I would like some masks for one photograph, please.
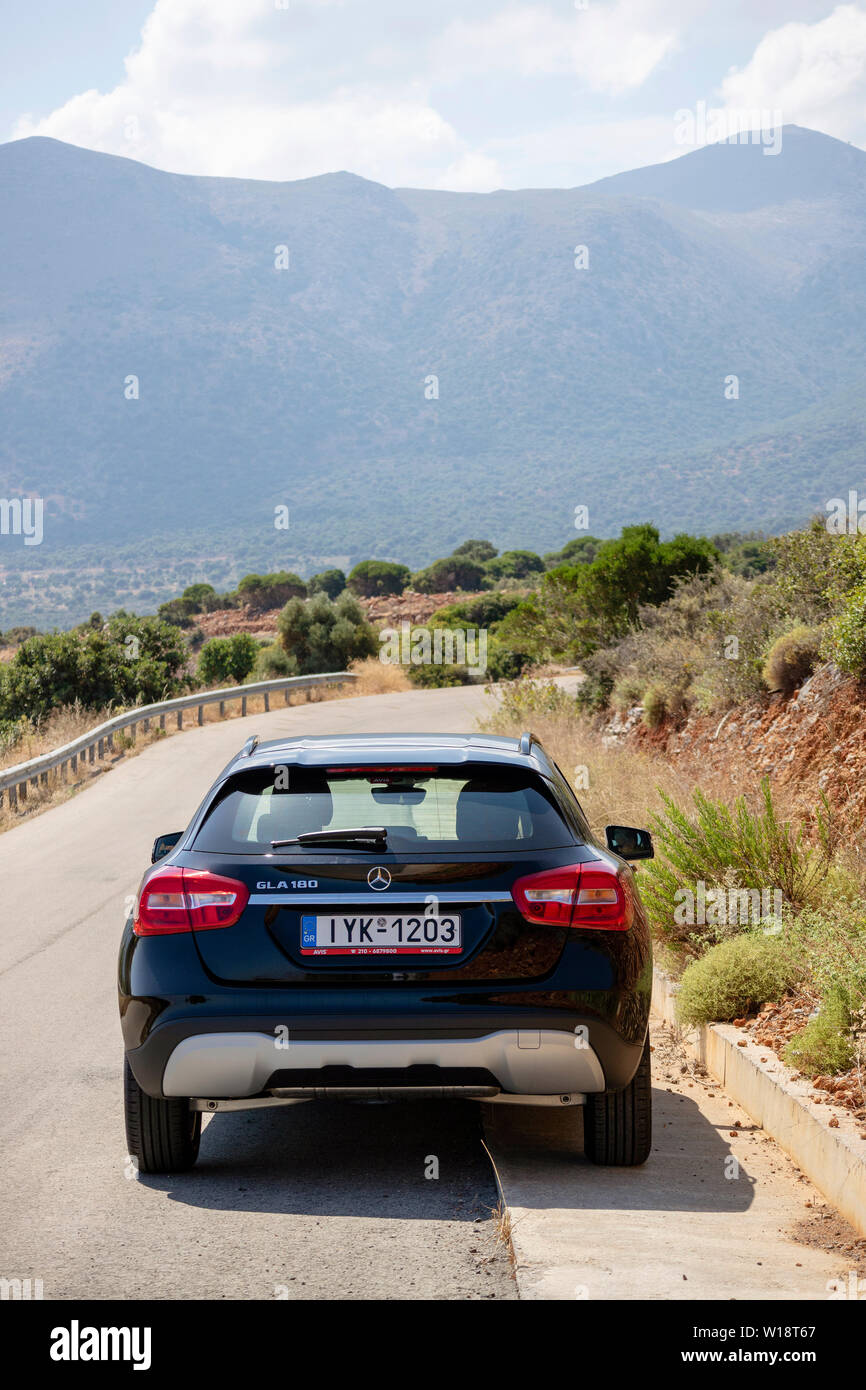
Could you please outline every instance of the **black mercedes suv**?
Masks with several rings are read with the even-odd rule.
[[[249,742],[220,775],[185,830],[159,837],[123,934],[119,960],[119,1000],[125,1048],[125,1111],[129,1149],[143,1172],[180,1171],[197,1158],[202,1114],[325,1098],[460,1097],[499,1104],[585,1106],[584,1151],[597,1164],[637,1165],[648,1157],[651,1132],[650,1052],[647,1033],[652,971],[648,925],[628,861],[653,855],[647,831],[609,825],[604,847],[597,842],[566,779],[533,736],[375,735]]]

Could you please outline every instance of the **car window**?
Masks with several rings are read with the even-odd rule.
[[[288,768],[288,778],[277,768],[260,768],[239,774],[221,789],[195,838],[192,848],[217,852],[259,853],[270,850],[272,841],[290,839],[310,831],[384,825],[388,832],[389,846],[394,849],[452,847],[551,849],[574,843],[574,837],[541,779],[520,771],[484,765],[464,765],[459,768]]]

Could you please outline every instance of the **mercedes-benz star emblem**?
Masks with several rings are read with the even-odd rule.
[[[368,885],[375,891],[383,891],[388,888],[391,882],[391,875],[387,868],[377,866],[369,871],[367,878]]]

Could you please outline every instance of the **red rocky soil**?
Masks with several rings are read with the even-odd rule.
[[[425,624],[436,611],[453,603],[467,601],[480,595],[459,592],[447,592],[428,595],[409,590],[398,596],[382,596],[358,599],[373,627],[399,627],[403,620],[416,624]],[[246,608],[219,610],[198,616],[194,621],[207,638],[215,636],[227,636],[244,631],[260,637],[276,633],[280,607],[252,615]]]
[[[823,791],[842,824],[866,847],[866,685],[842,674],[833,664],[823,666],[791,697],[769,696],[737,707],[724,716],[694,715],[678,728],[667,724],[652,732],[643,724],[639,707],[611,722],[605,732],[607,738],[627,738],[702,775],[720,773],[744,791],[754,790],[767,775],[774,791],[782,790],[784,810],[807,814],[814,811]]]

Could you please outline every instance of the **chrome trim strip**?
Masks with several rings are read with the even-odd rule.
[[[271,894],[255,893],[249,897],[249,905],[288,905],[343,904],[384,907],[389,904],[412,903],[426,903],[431,896],[439,902],[452,903],[469,903],[514,902],[511,893],[502,891],[462,892],[449,891],[436,892],[434,887],[427,893],[412,891],[401,892],[392,884],[390,888],[380,893],[301,893],[295,894],[275,893]]]

